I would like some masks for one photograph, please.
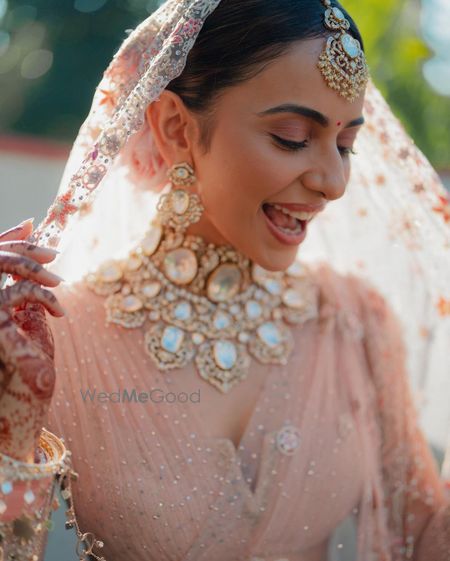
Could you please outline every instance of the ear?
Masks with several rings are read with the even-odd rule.
[[[147,107],[145,115],[156,145],[167,166],[169,167],[176,163],[184,161],[192,164],[192,144],[193,140],[192,135],[193,130],[192,125],[192,119],[182,99],[176,94],[165,89],[161,94],[158,100],[156,100]]]

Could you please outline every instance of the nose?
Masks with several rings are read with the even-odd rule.
[[[302,174],[302,183],[305,188],[322,194],[324,198],[330,201],[338,199],[344,195],[348,180],[345,171],[344,163],[340,154],[337,154],[338,157],[321,158],[319,163]]]

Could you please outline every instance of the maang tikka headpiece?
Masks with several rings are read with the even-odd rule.
[[[324,26],[334,32],[327,40],[325,49],[319,58],[318,66],[326,81],[328,86],[338,91],[338,93],[350,101],[354,101],[365,88],[369,78],[369,72],[364,53],[358,40],[349,34],[350,23],[339,8],[331,6],[331,0],[321,0],[326,8],[324,16]]]

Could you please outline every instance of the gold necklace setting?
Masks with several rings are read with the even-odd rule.
[[[265,364],[287,365],[294,343],[290,327],[317,316],[317,287],[312,283],[308,268],[296,261],[286,272],[270,272],[253,263],[229,246],[215,246],[198,237],[182,236],[155,221],[139,245],[125,259],[108,261],[96,271],[86,276],[86,283],[96,293],[106,297],[105,304],[108,321],[129,329],[146,326],[144,338],[146,351],[159,369],[164,371],[183,367],[193,360],[200,376],[224,393],[246,377],[252,357]]]

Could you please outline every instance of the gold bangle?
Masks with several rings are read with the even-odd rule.
[[[0,515],[7,514],[3,518],[7,522],[0,522],[0,560],[15,559],[34,561],[42,558],[45,550],[46,542],[46,532],[49,528],[51,508],[55,510],[59,505],[58,498],[54,496],[55,488],[60,488],[62,498],[67,502],[65,529],[75,529],[77,539],[76,553],[80,561],[92,558],[98,561],[107,561],[103,556],[99,556],[93,551],[94,547],[102,548],[105,544],[90,532],[82,532],[78,524],[73,504],[71,482],[78,479],[78,475],[71,467],[71,451],[65,448],[64,440],[43,428],[40,436],[38,448],[42,451],[43,461],[32,463],[22,462],[0,453]],[[8,494],[21,504],[17,505],[7,505]],[[37,505],[36,496],[40,498],[41,504]]]
[[[0,559],[7,559],[36,560],[42,557],[46,542],[46,533],[49,527],[51,508],[55,506],[54,499],[54,493],[58,477],[70,470],[70,460],[71,452],[65,448],[63,441],[50,432],[43,428],[39,440],[39,447],[42,451],[46,462],[34,463],[24,462],[0,453],[0,515],[2,519],[0,523]]]
[[[47,461],[44,463],[35,463],[20,461],[4,454],[0,453],[0,482],[11,480],[30,481],[55,475],[65,468],[71,453],[66,449],[62,440],[46,429],[42,428],[39,441],[39,445],[46,455]]]

